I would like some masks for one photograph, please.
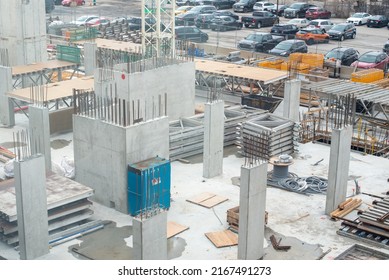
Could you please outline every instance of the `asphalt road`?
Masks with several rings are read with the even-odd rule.
[[[92,0],[86,0],[86,5],[77,7],[67,7],[57,6],[52,13],[54,17],[58,16],[63,21],[68,22],[74,20],[80,16],[85,14],[103,16],[108,18],[112,18],[124,16],[140,16],[140,12],[141,0],[97,0],[97,6],[90,5]],[[338,46],[353,47],[357,49],[361,54],[368,51],[375,50],[381,50],[384,44],[388,40],[389,34],[388,28],[369,28],[365,25],[363,26],[357,26],[357,35],[355,39],[347,39],[342,42],[336,41],[332,41],[326,44],[318,44],[309,46],[309,51],[313,53],[324,53]],[[242,27],[244,29],[235,31],[218,32],[205,29],[203,31],[209,34],[209,39],[207,43],[221,47],[233,48],[236,47],[238,41],[242,39],[251,33],[256,31],[263,32],[270,32],[271,27],[265,27],[258,29]],[[333,18],[331,22],[336,23],[344,22],[346,19]],[[283,23],[289,20],[281,17],[279,22]],[[251,15],[251,13],[244,14],[239,12],[239,16],[247,15]]]

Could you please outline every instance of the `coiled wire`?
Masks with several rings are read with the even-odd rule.
[[[314,176],[310,176],[308,177],[300,177],[288,178],[282,179],[278,181],[278,186],[285,189],[295,192],[309,194],[322,194],[326,193],[328,184],[328,180],[320,177]]]

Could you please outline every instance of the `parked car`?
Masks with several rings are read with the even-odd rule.
[[[94,15],[86,15],[82,16],[78,18],[74,21],[70,22],[79,26],[85,26],[87,22],[93,19],[98,18],[99,18],[98,16]]]
[[[356,29],[353,23],[341,23],[333,26],[327,33],[330,35],[330,39],[333,39],[337,40],[342,41],[345,39],[350,38],[354,39],[356,36]]]
[[[295,37],[295,35],[299,30],[299,29],[296,25],[292,24],[276,24],[271,28],[271,32],[270,33],[274,35],[279,35],[283,36],[287,39],[290,39]]]
[[[306,41],[293,39],[291,40],[287,40],[283,41],[278,44],[272,49],[269,51],[269,55],[270,54],[288,57],[291,53],[306,53],[308,52],[308,48],[305,42]]]
[[[349,23],[353,23],[355,25],[360,25],[367,24],[367,21],[368,19],[371,15],[367,13],[363,13],[359,12],[360,13],[355,13],[350,17],[345,20]]]
[[[269,33],[264,33],[256,32],[254,33],[249,35],[238,43],[238,48],[242,50],[252,51],[259,52],[265,52],[273,48],[279,43],[285,39],[281,36],[278,36],[272,35]]]
[[[217,11],[215,7],[211,5],[202,5],[200,6],[196,6],[191,9],[188,13],[193,13],[198,15],[199,14],[210,14],[216,11]]]
[[[61,2],[62,6],[70,6],[72,2],[75,2],[77,6],[80,6],[85,4],[85,1],[83,0],[64,0]]]
[[[51,13],[55,8],[55,2],[52,0],[45,0],[45,10],[46,14],[49,13]]]
[[[293,4],[288,7],[290,8],[285,9],[284,13],[284,17],[287,18],[304,18],[307,10],[311,7],[310,6],[308,3],[300,2],[302,3],[293,3]]]
[[[202,31],[198,28],[194,26],[177,26],[179,27],[175,27],[175,33],[176,39],[181,40],[186,40],[194,42],[205,42],[209,39],[208,34]]]
[[[383,48],[383,52],[387,53],[389,56],[389,40],[384,44]]]
[[[235,30],[241,30],[243,25],[242,22],[235,19],[231,17],[227,16],[221,16],[219,17],[215,17],[215,18],[211,20],[211,24],[210,27],[212,31],[220,31]]]
[[[324,31],[320,29],[313,28],[309,28],[307,29],[303,29],[296,33],[295,39],[296,38],[297,39],[304,40],[305,41],[307,45],[311,45],[315,43],[328,43],[329,41],[329,35]]]
[[[235,18],[237,20],[239,20],[240,17],[236,14],[231,12],[231,11],[224,10],[222,11],[217,11],[212,14],[214,17],[221,16],[229,16]]]
[[[327,60],[339,60],[341,63],[341,65],[350,66],[354,61],[358,60],[359,56],[359,52],[355,49],[350,47],[337,47],[328,52],[325,56],[326,61]]]
[[[178,14],[183,14],[189,11],[194,7],[192,6],[182,6],[178,8],[175,11],[175,16],[180,15]]]
[[[317,19],[330,19],[331,17],[331,12],[323,8],[319,7],[311,7],[306,11],[305,18],[306,18],[310,20]]]
[[[142,26],[142,18],[140,17],[132,17],[127,19],[128,25],[128,29],[132,31],[139,30],[141,30]],[[145,28],[146,32],[154,32],[156,29],[156,21],[154,18],[150,17],[146,17],[145,20]],[[166,26],[161,23],[160,30],[161,28],[161,31],[165,30]]]
[[[389,21],[388,17],[387,17],[383,15],[372,15],[367,21],[367,27],[384,27],[388,25]]]
[[[98,17],[100,18],[96,18],[91,20],[86,23],[86,26],[95,26],[102,25],[104,26],[110,24],[110,20],[107,20],[109,19],[102,17]]]
[[[271,26],[275,24],[279,23],[279,17],[275,15],[270,12],[266,11],[259,11],[257,12],[253,12],[252,16],[242,16],[241,20],[244,25],[247,29],[249,27],[260,28],[266,26]]]
[[[233,7],[233,11],[236,12],[242,12],[246,13],[252,11],[253,11],[253,7],[256,2],[256,0],[240,0],[240,1],[234,4]]]
[[[197,13],[193,13],[189,11],[190,12],[184,13],[186,14],[181,14],[175,17],[175,25],[178,26],[191,26],[195,25],[195,20],[198,15]]]
[[[194,6],[194,1],[186,0],[176,0],[176,5],[180,7],[183,6]]]
[[[212,14],[201,14],[196,17],[194,22],[196,27],[201,28],[209,29],[211,25],[211,21],[216,17]]]
[[[326,32],[332,28],[333,24],[330,20],[316,19],[318,20],[312,20],[309,25],[309,27],[316,28],[320,29]]]
[[[275,4],[268,2],[256,2],[253,7],[253,11],[269,11],[276,6],[275,5]]]
[[[296,25],[299,29],[304,28],[308,26],[310,22],[310,21],[304,18],[304,19],[295,18],[290,20],[286,23],[289,24],[291,24]]]
[[[288,8],[290,6],[286,5],[280,5],[280,3],[277,7],[277,3],[270,11],[274,14],[278,16],[284,16],[284,10]]]
[[[388,67],[389,60],[389,56],[384,52],[380,51],[372,51],[364,53],[360,56],[358,60],[352,63],[351,66],[354,67],[365,69],[376,68],[386,70]]]
[[[232,7],[236,2],[235,0],[202,0],[204,5],[212,5],[216,7],[216,9],[231,9]]]

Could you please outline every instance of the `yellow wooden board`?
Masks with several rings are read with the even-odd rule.
[[[226,230],[218,232],[213,232],[205,233],[206,237],[218,248],[226,247],[230,246],[234,246],[238,244],[238,235],[229,230]]]
[[[190,228],[187,226],[182,225],[171,221],[170,220],[167,224],[167,237],[168,239],[188,229]]]

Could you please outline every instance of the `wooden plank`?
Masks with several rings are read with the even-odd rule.
[[[187,226],[182,225],[171,221],[170,220],[167,224],[167,237],[168,239],[188,229],[190,228]]]
[[[228,200],[229,199],[221,196],[215,195],[217,196],[214,196],[201,202],[200,205],[205,207],[207,208],[211,208],[219,204]]]
[[[46,71],[49,70],[54,70],[60,68],[69,68],[74,67],[74,69],[77,65],[76,63],[64,61],[56,60],[48,60],[50,61],[25,65],[13,66],[12,69],[12,75],[19,75],[32,73],[36,72],[40,72],[44,70]]]
[[[238,235],[229,230],[225,230],[223,231],[217,232],[213,232],[205,233],[205,236],[218,248],[233,246],[234,246],[238,244]]]
[[[187,201],[192,203],[200,205],[200,203],[217,195],[211,193],[205,192],[203,193],[201,193],[201,194],[189,199],[187,199]]]

